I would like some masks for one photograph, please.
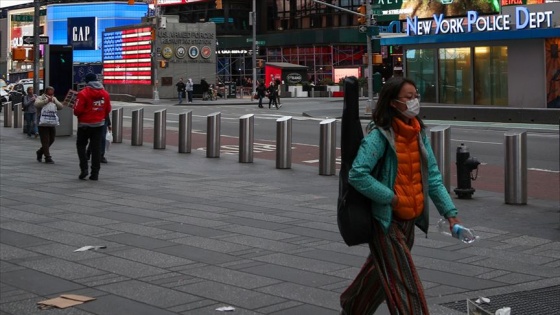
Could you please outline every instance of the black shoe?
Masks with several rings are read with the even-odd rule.
[[[107,163],[107,159],[106,158],[102,156],[100,160],[101,163]]]
[[[88,175],[88,171],[86,170],[82,170],[80,173],[79,178],[80,180],[84,180],[87,176]]]
[[[38,162],[42,162],[42,155],[43,155],[40,151],[36,151],[37,160]]]
[[[89,177],[90,181],[91,180],[97,181],[98,179],[98,175],[96,174],[91,174]]]
[[[45,157],[45,163],[50,164],[54,164],[54,162],[51,157]]]

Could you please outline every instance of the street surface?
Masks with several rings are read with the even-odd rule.
[[[74,137],[58,136],[51,149],[55,165],[39,163],[34,159],[39,139],[27,139],[20,129],[0,127],[0,315],[70,314],[75,315],[187,315],[221,314],[216,308],[235,307],[233,314],[324,315],[339,314],[339,295],[356,276],[368,253],[367,246],[347,247],[341,239],[336,222],[336,203],[338,195],[338,176],[318,176],[318,122],[341,108],[341,102],[326,100],[286,100],[279,111],[263,109],[229,100],[221,105],[202,102],[180,107],[164,101],[158,105],[115,102],[115,108],[122,107],[125,115],[123,143],[113,143],[106,155],[110,163],[102,164],[99,181],[80,181]],[[438,232],[435,226],[439,218],[436,209],[430,207],[430,229],[427,235],[417,229],[412,255],[421,277],[431,315],[457,315],[466,313],[466,299],[489,298],[491,302],[482,306],[492,313],[504,306],[512,307],[512,314],[550,315],[560,313],[560,231],[558,153],[558,126],[452,122],[427,122],[431,125],[451,124],[452,148],[463,141],[483,163],[473,187],[477,189],[472,199],[458,199],[452,195],[464,225],[475,230],[480,239],[468,245]],[[503,132],[512,128],[528,130],[529,162],[529,196],[527,205],[505,205],[503,191]],[[275,115],[294,116],[292,169],[275,169]],[[238,163],[238,117],[255,112],[255,142],[259,144],[253,163]],[[205,158],[206,115],[222,111],[222,153],[220,158]],[[189,154],[177,153],[177,113],[193,110],[193,151]],[[63,294],[77,294],[92,297],[96,300],[62,310],[39,310],[36,303]],[[153,112],[163,108],[168,110],[167,149],[153,150]],[[130,125],[131,109],[145,109],[144,142],[142,146],[130,146]],[[103,246],[97,250],[74,252],[84,246]],[[389,314],[383,305],[375,315]]]

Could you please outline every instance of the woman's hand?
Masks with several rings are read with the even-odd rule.
[[[460,220],[456,217],[449,217],[448,219],[450,230],[452,230],[453,226],[456,224],[460,223]]]

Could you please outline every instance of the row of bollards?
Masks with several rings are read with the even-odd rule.
[[[505,178],[505,204],[527,204],[527,136],[526,131],[510,131],[505,133],[505,158],[504,162]],[[336,175],[336,119],[327,119],[320,122],[319,165],[319,175]],[[438,126],[430,129],[430,141],[442,178],[445,188],[450,192],[450,126]],[[290,169],[292,162],[292,117],[286,116],[276,119],[276,169]],[[467,199],[475,192],[474,188],[470,187],[471,173],[480,163],[474,158],[470,157],[468,150],[462,143],[457,150],[457,167],[458,187],[454,191],[468,194]],[[239,163],[253,163],[254,145],[254,113],[239,117]],[[207,115],[207,141],[206,154],[207,158],[220,158],[221,113],[217,112]],[[179,115],[179,153],[190,153],[192,148],[192,110]],[[166,109],[154,112],[154,138],[153,145],[154,149],[166,149]],[[12,106],[12,102],[6,102],[2,104],[4,112],[4,127],[22,128],[23,123],[22,103],[18,103]],[[132,122],[131,145],[136,146],[143,146],[143,109],[132,110]],[[112,130],[114,143],[122,143],[123,133],[123,107],[112,110]]]

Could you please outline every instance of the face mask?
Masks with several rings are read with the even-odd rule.
[[[416,117],[419,113],[420,107],[418,98],[413,98],[415,99],[409,100],[405,103],[403,104],[406,104],[407,108],[404,112],[402,110],[401,113],[404,116],[408,118],[412,118]],[[403,103],[403,102],[397,100],[398,102]]]

